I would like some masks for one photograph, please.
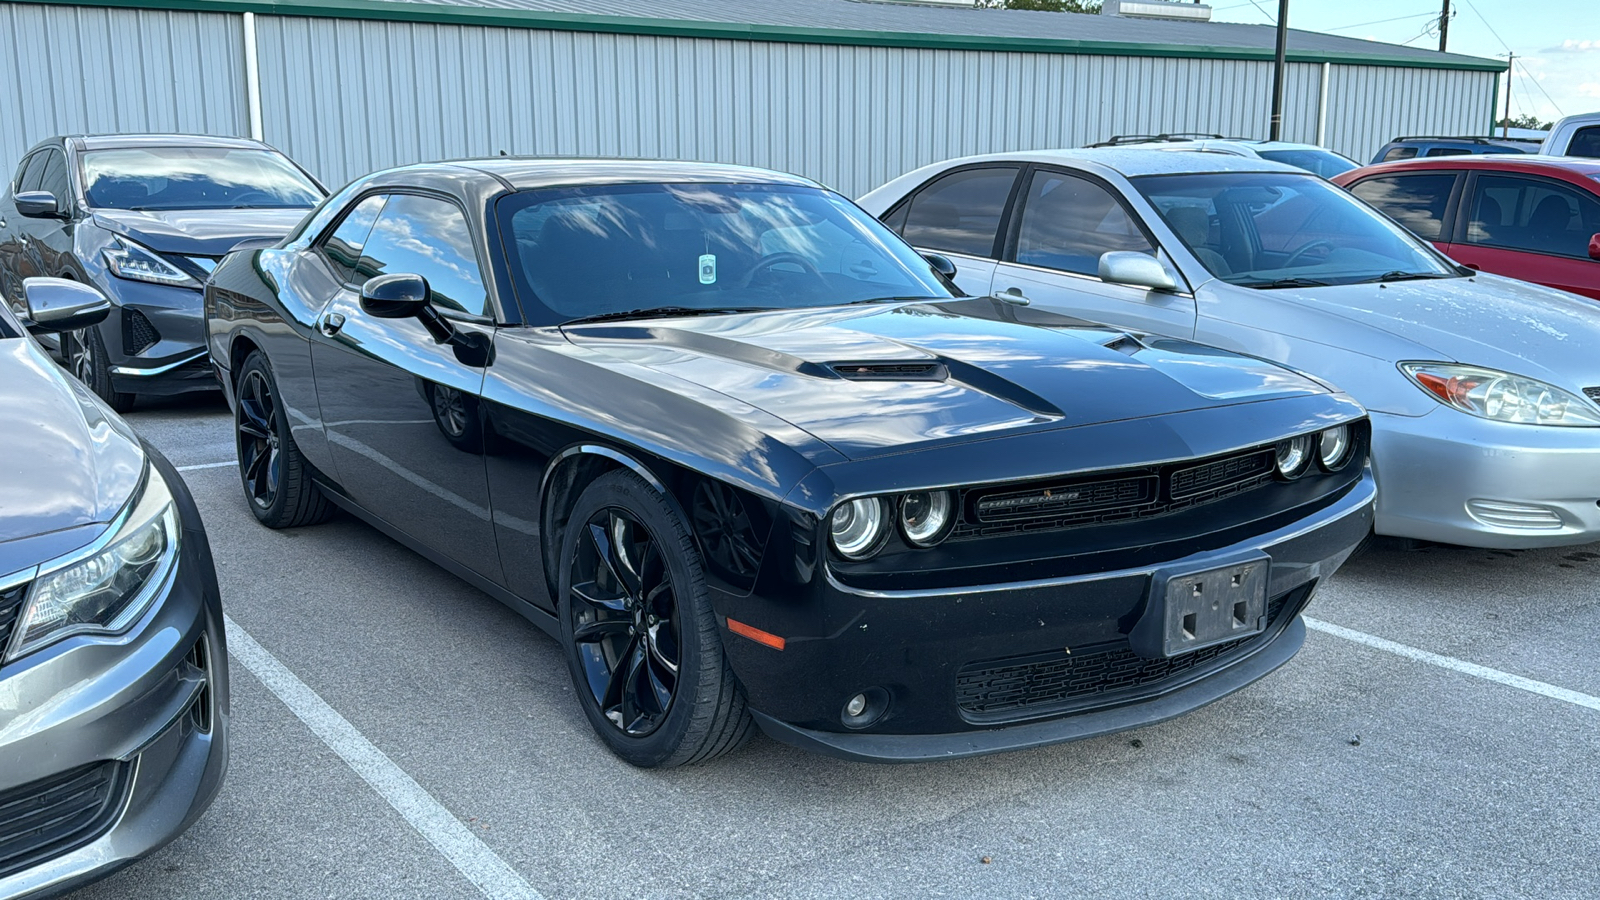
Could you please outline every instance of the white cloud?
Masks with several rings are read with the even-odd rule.
[[[1587,39],[1582,40],[1574,39],[1564,40],[1560,46],[1549,48],[1546,52],[1582,53],[1587,52],[1600,52],[1600,39],[1593,40]]]
[[[1576,91],[1580,96],[1595,98],[1600,98],[1600,82],[1586,82],[1578,85]]]

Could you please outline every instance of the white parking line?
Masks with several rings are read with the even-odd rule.
[[[210,463],[179,466],[175,467],[178,472],[183,472],[232,466],[236,464],[234,460]]]
[[[1308,628],[1410,659],[1600,712],[1600,698],[1444,655],[1434,653],[1309,617],[1303,617]]]
[[[242,664],[430,843],[490,900],[543,900],[542,896],[458,819],[234,621],[224,615],[229,653]]]

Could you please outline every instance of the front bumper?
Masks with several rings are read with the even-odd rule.
[[[1487,421],[1441,407],[1419,418],[1372,413],[1374,465],[1381,485],[1375,522],[1376,533],[1470,546],[1511,549],[1581,544],[1600,540],[1600,428],[1517,425]]]
[[[115,304],[114,313],[98,326],[108,352],[113,388],[120,392],[148,395],[171,395],[219,388],[207,359],[201,293],[193,289],[136,282],[107,275],[102,288]]]
[[[910,762],[963,757],[1074,740],[1162,721],[1202,706],[1258,680],[1291,658],[1304,640],[1304,624],[1297,618],[1318,582],[1334,572],[1371,530],[1375,484],[1369,473],[1330,505],[1286,526],[1233,545],[1150,566],[1035,582],[982,586],[959,590],[865,592],[831,581],[828,604],[843,625],[831,634],[790,639],[780,652],[725,633],[724,641],[758,723],[771,737],[808,749],[855,760]],[[1156,570],[1177,566],[1200,571],[1256,552],[1270,557],[1268,596],[1274,612],[1265,631],[1256,637],[1165,660],[1148,660],[1132,655],[1127,634],[1143,611]],[[852,730],[844,726],[840,711],[850,696],[875,690],[887,697],[888,712],[866,729]],[[992,702],[1007,691],[1017,702]]]
[[[160,456],[152,454],[177,499],[183,526],[181,556],[155,604],[128,632],[112,637],[75,637],[0,667],[0,804],[12,801],[14,809],[36,808],[58,794],[42,793],[68,773],[104,768],[106,801],[99,815],[83,815],[82,825],[35,838],[25,835],[0,858],[0,899],[51,897],[110,873],[158,849],[181,833],[206,810],[220,786],[226,765],[229,703],[225,640],[215,571],[199,516],[178,474]]]

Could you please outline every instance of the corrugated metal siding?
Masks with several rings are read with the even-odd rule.
[[[55,134],[77,132],[162,131],[238,135],[248,130],[243,83],[243,42],[241,22],[237,15],[0,3],[0,172],[6,182],[21,156],[32,143]]]
[[[265,137],[333,185],[377,168],[424,160],[500,153],[662,157],[735,162],[798,172],[855,196],[915,166],[953,156],[1004,150],[1078,146],[1121,133],[1200,131],[1265,138],[1271,88],[1271,63],[1155,57],[1064,55],[759,42],[303,17],[257,16]],[[0,3],[0,123],[0,163],[8,172],[31,142],[60,132],[169,130],[245,134],[242,28],[239,15],[62,7]],[[1449,70],[1333,65],[1327,143],[1363,161],[1396,132],[1480,132],[1489,119],[1493,74]],[[1314,140],[1321,65],[1291,64],[1286,92],[1285,138]],[[82,78],[84,59],[104,65],[105,77]]]

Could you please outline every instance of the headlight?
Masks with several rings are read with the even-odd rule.
[[[1472,415],[1501,422],[1561,426],[1600,426],[1600,408],[1588,400],[1555,386],[1535,380],[1489,369],[1446,363],[1409,362],[1400,364],[1401,371],[1431,396],[1449,406]]]
[[[107,248],[102,252],[109,268],[116,276],[127,279],[165,285],[200,289],[201,285],[187,274],[164,260],[155,252],[124,238],[118,237],[114,239],[114,246]]]
[[[1279,477],[1292,480],[1304,474],[1312,459],[1313,443],[1310,435],[1300,435],[1279,442],[1276,449],[1276,464]]]
[[[1334,472],[1341,468],[1349,461],[1353,444],[1350,427],[1346,425],[1339,425],[1322,431],[1318,439],[1318,452],[1319,462],[1323,469],[1329,472]]]
[[[141,491],[133,498],[109,534],[84,551],[63,560],[45,564],[29,586],[7,661],[73,635],[89,633],[117,633],[133,623],[147,608],[172,566],[178,551],[179,524],[169,488],[154,467],[147,467],[147,476]]]
[[[845,502],[837,507],[830,518],[830,532],[835,549],[848,559],[863,559],[872,555],[878,548],[884,535],[886,522],[885,503],[879,498],[865,498]]]
[[[950,491],[932,491],[906,494],[899,500],[899,516],[901,529],[909,542],[917,547],[929,547],[938,543],[945,537],[954,518],[952,514],[955,504]]]

